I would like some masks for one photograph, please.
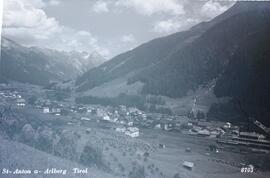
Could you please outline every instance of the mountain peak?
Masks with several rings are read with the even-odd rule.
[[[259,2],[253,1],[247,2],[237,1],[232,7],[222,14],[221,13],[220,17],[227,18],[234,15],[245,12],[254,11],[261,11],[270,10],[270,2]]]
[[[270,2],[268,1],[261,2],[253,1],[246,2],[242,1],[237,1],[233,7],[231,8],[234,8],[238,10],[239,11],[249,11],[253,10],[266,9],[270,9]]]
[[[38,47],[37,46],[29,47],[23,46],[5,37],[0,40],[2,41],[1,48],[1,61],[0,68],[1,72],[5,73],[5,77],[11,79],[18,81],[25,82],[42,85],[47,83],[51,80],[55,80],[56,79],[60,81],[69,79],[73,79],[78,76],[90,69],[96,67],[100,64],[106,60],[96,53],[92,56],[86,52],[82,52],[74,51],[70,52],[53,49]]]
[[[211,20],[206,22],[202,22],[192,27],[191,28],[190,30],[200,31],[204,31],[210,28],[216,24],[235,15],[246,12],[255,11],[263,12],[265,11],[269,11],[270,9],[270,1],[261,2],[251,1],[248,2],[244,1],[237,1],[235,4],[226,11],[218,16]]]
[[[15,42],[7,38],[2,36],[1,41],[1,48],[4,48],[9,49],[15,47],[19,47],[19,45]]]

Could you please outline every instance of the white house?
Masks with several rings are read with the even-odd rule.
[[[128,127],[125,133],[127,135],[134,138],[134,137],[138,137],[139,135],[139,129],[136,127]]]
[[[110,117],[108,115],[104,115],[106,116],[103,116],[103,120],[110,121]]]
[[[99,108],[97,108],[96,113],[98,117],[102,117],[106,115],[106,113],[103,109]]]
[[[112,122],[116,123],[118,120],[118,118],[114,118],[113,120],[112,118]]]
[[[61,111],[61,109],[59,108],[52,108],[51,111],[53,113],[60,113]]]
[[[227,122],[223,127],[225,129],[230,129],[231,127],[231,123]]]
[[[44,107],[43,109],[43,113],[49,113],[50,111],[50,109],[48,107]]]
[[[18,99],[17,102],[17,106],[19,106],[23,107],[27,104],[26,103],[25,99]]]
[[[91,119],[86,117],[81,117],[81,120],[90,121],[91,121]]]
[[[116,128],[116,132],[119,132],[124,133],[126,130],[126,128],[124,127],[120,128]]]
[[[155,129],[161,129],[161,124],[157,124],[156,126],[155,124]]]
[[[191,170],[194,166],[194,163],[192,162],[184,161],[183,163],[183,167],[184,167]]]
[[[133,126],[133,122],[131,120],[129,123],[128,121],[128,126]]]
[[[210,136],[210,131],[209,131],[205,129],[201,130],[199,130],[198,133],[199,135],[204,136]]]

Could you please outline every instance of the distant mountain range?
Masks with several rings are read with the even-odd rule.
[[[101,86],[105,86],[109,88],[111,82],[121,79],[122,85],[133,85],[138,82],[144,84],[137,94],[147,94],[167,96],[173,98],[180,98],[186,96],[189,91],[194,90],[207,85],[211,82],[215,80],[214,92],[217,97],[229,97],[242,103],[251,116],[261,117],[265,118],[270,116],[270,52],[270,2],[238,2],[224,13],[210,21],[201,23],[191,28],[190,30],[173,34],[162,38],[155,39],[132,50],[119,55],[98,67],[88,71],[76,81],[77,91],[85,93]]]
[[[21,82],[41,85],[45,85],[52,81],[61,81],[65,80],[74,79],[88,70],[97,66],[104,62],[105,60],[102,56],[95,52],[91,54],[84,52],[67,52],[41,48],[35,47],[25,47],[9,39],[2,37],[1,48],[0,74],[0,78],[5,79],[13,80]]]

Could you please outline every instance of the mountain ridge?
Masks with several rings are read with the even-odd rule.
[[[197,39],[210,28],[214,25],[219,23],[225,19],[244,12],[254,11],[269,10],[268,6],[263,5],[270,5],[270,2],[264,3],[248,3],[237,2],[235,5],[225,12],[212,20],[208,22],[204,22],[193,27],[189,31],[180,32],[164,37],[152,40],[149,42],[141,45],[133,50],[119,55],[105,63],[101,66],[87,72],[81,77],[76,81],[78,87],[77,91],[85,91],[93,88],[100,85],[105,82],[112,80],[127,74],[131,72],[139,73],[145,68],[151,67],[160,62],[170,58],[170,55],[182,49],[187,45],[192,43],[193,41]],[[118,71],[112,72],[112,70],[117,66]],[[132,79],[128,82],[132,84]],[[139,70],[136,72],[137,68]]]
[[[91,94],[92,89],[97,91],[99,87],[125,76],[130,76],[125,82],[129,85],[139,82],[144,83],[139,95],[151,95],[166,96],[172,98],[181,98],[186,96],[188,92],[195,91],[199,88],[205,86],[210,82],[215,80],[216,84],[214,88],[215,95],[219,97],[231,97],[232,101],[238,98],[264,98],[265,103],[258,103],[257,99],[250,99],[244,104],[249,106],[246,109],[257,108],[250,111],[250,115],[258,117],[263,116],[259,119],[269,122],[266,118],[270,115],[266,110],[265,106],[270,105],[270,98],[266,91],[270,89],[267,83],[270,83],[269,74],[264,68],[269,65],[268,63],[270,55],[266,52],[270,45],[270,39],[265,37],[270,33],[270,2],[238,2],[227,11],[208,22],[204,22],[191,28],[189,30],[153,40],[138,47],[131,51],[121,54],[100,66],[94,69],[89,71],[77,80],[77,92]],[[241,95],[231,88],[241,88],[243,91],[248,89],[250,80],[256,88],[252,92]],[[260,48],[265,49],[262,54],[264,60],[256,60],[257,56],[260,56]],[[237,77],[238,72],[245,77]],[[255,76],[257,78],[256,82],[251,78]],[[265,72],[259,73],[261,67]],[[231,82],[236,78],[238,82]],[[252,94],[253,93],[262,93],[260,95]],[[247,60],[241,61],[241,57]],[[266,88],[261,92],[260,88]],[[237,116],[241,115],[239,110]],[[247,88],[239,86],[241,85],[246,86]],[[255,107],[257,103],[259,107]]]
[[[5,37],[2,37],[1,50],[1,74],[2,78],[4,78],[22,82],[26,82],[41,85],[45,85],[54,80],[59,81],[73,79],[78,76],[81,75],[88,70],[101,64],[105,59],[100,55],[94,54],[96,55],[89,54],[85,52],[79,52],[75,51],[69,52],[54,50],[45,48],[35,47],[26,47],[19,44]]]

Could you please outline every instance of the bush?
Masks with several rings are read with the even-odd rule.
[[[80,163],[86,166],[90,166],[90,167],[95,165],[100,168],[104,168],[103,157],[102,149],[99,148],[92,143],[88,142],[84,148],[83,151],[80,156]]]
[[[37,100],[37,97],[36,96],[32,96],[28,99],[28,103],[31,105],[34,105]]]
[[[22,129],[22,131],[20,137],[20,141],[22,141],[24,143],[32,146],[33,142],[34,144],[35,131],[32,126],[33,125],[27,124],[25,124]]]
[[[161,96],[150,96],[148,97],[147,98],[147,102],[151,104],[160,105],[165,105],[166,103],[162,98]]]
[[[173,178],[180,178],[180,177],[179,173],[176,173]]]
[[[54,134],[52,130],[49,128],[43,128],[45,129],[38,128],[37,131],[35,138],[35,147],[40,150],[50,153],[53,153],[54,150],[52,150],[53,146],[53,134]]]
[[[134,167],[134,168],[129,174],[130,178],[145,178],[146,177],[145,174],[145,168],[142,166],[138,166]]]
[[[118,165],[119,169],[120,167],[121,172],[125,172],[125,168],[124,167],[120,162]]]
[[[202,111],[198,111],[196,118],[200,120],[203,119],[205,119],[205,115]]]
[[[78,139],[76,135],[71,132],[65,132],[59,137],[61,137],[58,143],[56,144],[55,149],[54,151],[56,156],[58,156],[72,160],[76,160],[77,156],[76,148],[77,142]]]
[[[35,134],[35,130],[33,129],[32,125],[28,124],[25,124],[22,129],[21,140],[22,138],[21,142],[22,141],[25,143],[29,143],[33,141],[34,139]]]

